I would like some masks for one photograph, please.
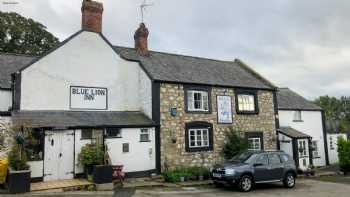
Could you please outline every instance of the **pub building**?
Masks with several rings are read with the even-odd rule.
[[[82,29],[65,40],[40,58],[9,54],[0,54],[0,64],[3,68],[0,75],[7,80],[0,80],[0,86],[4,85],[3,91],[8,93],[3,99],[8,96],[13,101],[7,114],[11,122],[32,128],[33,135],[36,139],[28,159],[32,179],[43,181],[69,179],[79,176],[85,171],[78,161],[78,155],[85,144],[102,141],[113,165],[123,165],[128,177],[147,176],[154,173],[158,174],[166,169],[182,166],[192,166],[199,165],[209,167],[220,160],[220,153],[225,140],[226,133],[231,128],[242,131],[251,142],[251,149],[257,150],[266,149],[276,149],[277,110],[276,105],[276,87],[240,60],[226,61],[157,52],[148,50],[148,42],[149,30],[142,22],[134,34],[135,48],[113,46],[102,33],[102,19],[103,7],[102,3],[89,0],[82,0]]]

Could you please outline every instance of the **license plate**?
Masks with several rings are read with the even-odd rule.
[[[217,178],[221,178],[221,174],[215,173],[213,173],[212,176]]]

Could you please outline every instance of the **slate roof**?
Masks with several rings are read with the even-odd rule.
[[[25,66],[31,62],[36,57],[27,56],[23,55],[9,54],[0,54],[0,88],[6,89],[10,89],[11,87],[11,74],[17,71]]]
[[[18,112],[13,112],[12,115],[14,123],[19,123],[29,127],[39,127],[43,128],[47,127],[52,128],[61,128],[88,127],[110,127],[117,126],[122,127],[145,126],[155,126],[154,122],[142,113],[140,112],[121,112],[105,111],[101,112],[91,111],[22,111]]]
[[[291,127],[281,127],[277,130],[280,132],[290,137],[295,138],[307,138],[312,137],[308,135]]]
[[[139,56],[134,48],[130,48],[114,46],[114,48],[121,57],[128,60],[141,62],[140,63],[153,80],[160,81],[180,83],[185,83],[222,86],[237,87],[244,87],[264,89],[275,89],[275,86],[261,76],[241,61],[237,59],[234,61],[223,61],[189,56],[150,51],[150,57]]]
[[[277,95],[278,109],[283,110],[322,110],[322,108],[318,106],[310,101],[309,101],[295,92],[291,90],[288,88],[279,88]]]

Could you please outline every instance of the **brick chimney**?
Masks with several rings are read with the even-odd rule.
[[[83,0],[81,9],[82,13],[82,29],[96,32],[101,32],[102,30],[102,21],[103,5],[102,3],[90,0]]]
[[[135,48],[140,55],[145,56],[149,56],[148,43],[148,38],[149,32],[144,23],[141,23],[139,27],[136,31],[134,35],[135,44]]]

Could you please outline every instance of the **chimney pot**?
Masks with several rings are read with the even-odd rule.
[[[147,56],[149,55],[148,44],[148,38],[149,32],[144,23],[141,23],[139,27],[136,31],[134,35],[135,44],[135,48],[139,54],[143,56]]]
[[[82,13],[82,29],[97,32],[101,32],[102,30],[102,21],[103,5],[102,3],[90,0],[83,0],[81,9]]]

